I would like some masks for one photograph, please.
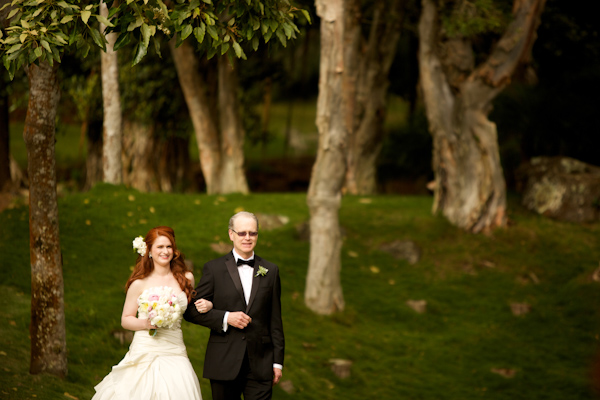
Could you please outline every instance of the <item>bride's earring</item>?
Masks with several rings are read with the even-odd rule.
[[[152,256],[153,255],[149,254],[149,258],[152,258]]]

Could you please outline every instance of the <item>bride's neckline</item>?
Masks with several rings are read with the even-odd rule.
[[[145,291],[149,291],[152,289],[158,288],[162,288],[167,287],[173,289],[173,291],[177,290],[177,289],[171,286],[167,286],[165,285],[163,286],[152,286],[147,288],[142,291],[142,293]],[[186,292],[182,290],[178,293],[174,295],[177,296],[178,296],[182,293],[184,293]]]

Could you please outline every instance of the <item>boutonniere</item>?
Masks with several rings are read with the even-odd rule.
[[[259,268],[255,276],[256,277],[260,276],[264,276],[268,273],[268,269],[264,268],[263,266],[259,266]]]

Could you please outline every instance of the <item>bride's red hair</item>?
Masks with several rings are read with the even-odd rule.
[[[149,256],[152,246],[159,236],[165,236],[171,243],[173,250],[173,257],[170,263],[171,270],[176,280],[185,293],[189,302],[191,299],[194,289],[189,281],[184,275],[188,270],[184,260],[184,255],[179,252],[175,240],[175,234],[172,228],[165,226],[160,226],[151,229],[144,238],[147,248],[147,250],[144,256],[138,255],[135,267],[131,275],[126,284],[126,291],[135,280],[145,278],[153,271],[154,265],[152,260]]]

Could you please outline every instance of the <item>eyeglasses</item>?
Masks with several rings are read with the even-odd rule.
[[[238,232],[232,229],[230,229],[234,232],[239,236],[242,237],[246,237],[246,235],[249,235],[251,237],[255,237],[259,234],[258,233],[257,231],[251,232],[253,231],[248,232],[244,231],[245,232]]]

